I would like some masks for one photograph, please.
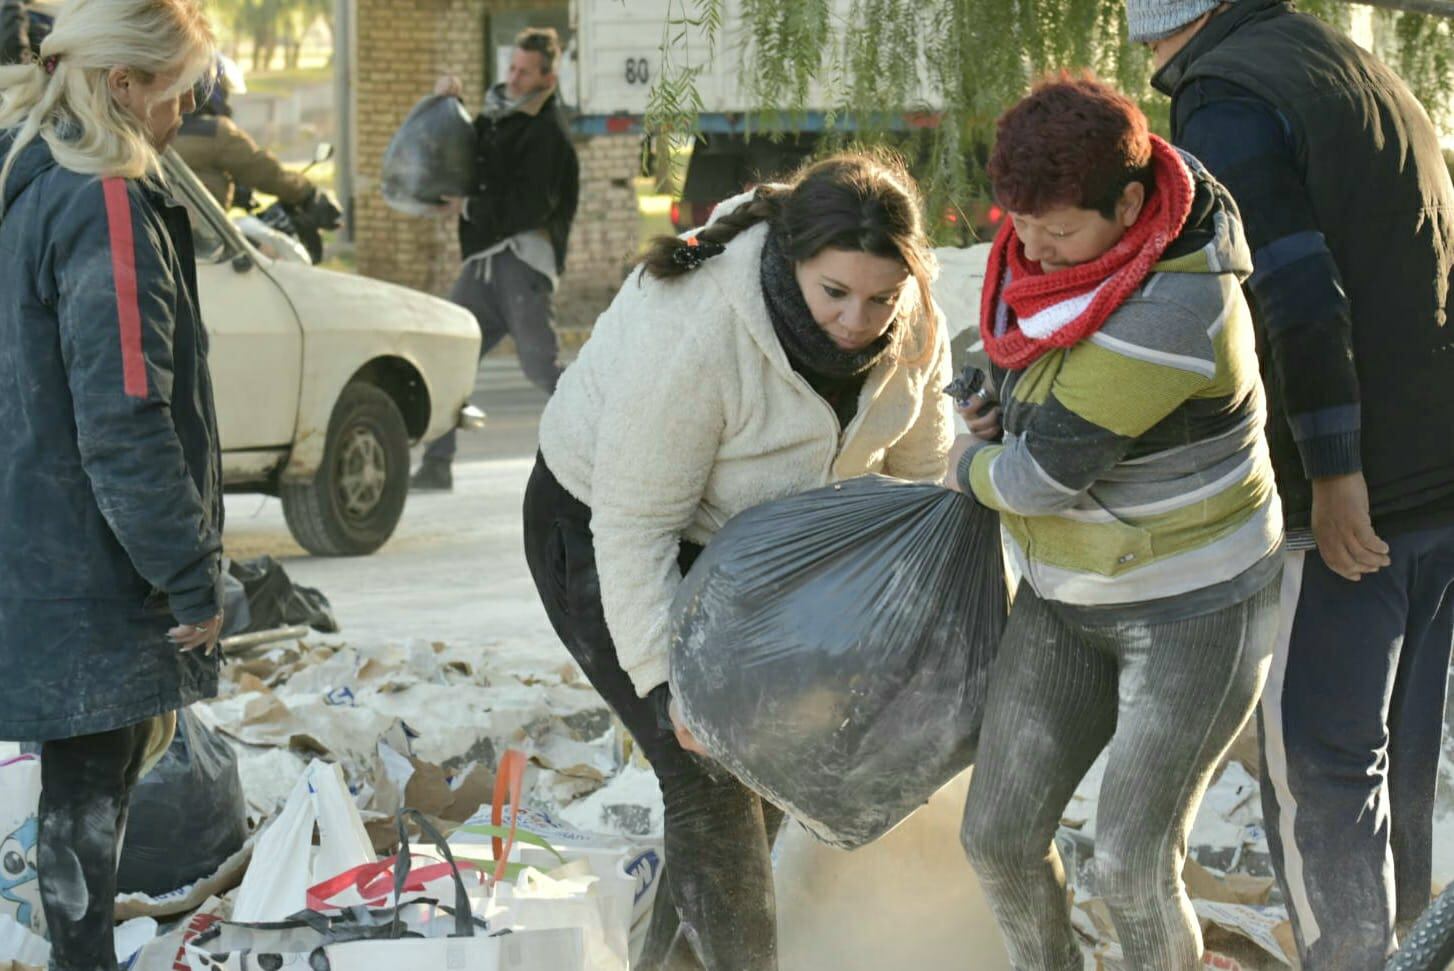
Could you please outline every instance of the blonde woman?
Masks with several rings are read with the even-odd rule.
[[[22,853],[39,876],[40,898],[53,945],[51,968],[66,971],[114,970],[112,922],[116,862],[130,790],[148,761],[164,749],[178,708],[216,693],[221,496],[215,421],[187,216],[166,195],[158,159],[193,103],[191,88],[215,55],[211,29],[195,0],[69,0],[40,49],[37,62],[0,68],[0,474],[0,739],[42,742],[42,779],[39,832],[15,835]]]

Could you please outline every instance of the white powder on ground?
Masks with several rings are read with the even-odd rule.
[[[788,822],[776,848],[775,878],[782,968],[844,971],[880,971],[885,968],[972,968],[976,971],[1009,971],[1010,965],[989,907],[961,848],[959,830],[970,775],[968,771],[942,789],[923,808],[878,841],[851,853],[824,845],[799,826]]]

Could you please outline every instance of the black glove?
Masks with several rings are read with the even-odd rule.
[[[663,683],[650,691],[645,699],[652,707],[655,714],[658,727],[671,736],[675,737],[675,728],[670,715],[670,704],[671,700],[670,687],[668,683]]]

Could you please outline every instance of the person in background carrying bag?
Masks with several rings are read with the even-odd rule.
[[[554,323],[554,294],[565,265],[568,240],[580,197],[579,162],[557,93],[560,41],[553,28],[530,28],[517,35],[506,80],[490,88],[474,125],[476,135],[475,190],[465,198],[446,198],[444,211],[458,217],[459,244],[465,261],[449,298],[473,313],[482,333],[481,357],[508,336],[512,337],[523,373],[538,388],[552,394],[561,374]],[[423,461],[411,480],[411,491],[451,491],[456,439],[453,429],[427,447]],[[461,79],[449,74],[436,83],[435,94],[463,99]]]
[[[567,370],[541,421],[539,458],[527,489],[524,511],[526,556],[546,611],[567,648],[649,757],[664,792],[667,869],[643,967],[658,968],[676,918],[709,971],[776,968],[776,928],[768,845],[783,816],[710,760],[670,713],[667,630],[672,598],[700,549],[730,517],[755,505],[870,472],[929,482],[942,477],[953,415],[941,390],[949,378],[948,341],[929,291],[933,266],[915,187],[903,168],[862,155],[841,155],[808,168],[788,185],[768,185],[723,203],[708,226],[684,238],[660,237],[598,322],[578,361]]]
[[[998,415],[973,406],[974,431],[956,444],[949,484],[999,512],[1010,552],[1023,574],[994,668],[961,837],[1006,940],[1013,967],[1026,971],[1080,971],[1082,962],[1053,838],[1063,810],[1097,755],[1110,746],[1096,833],[1097,886],[1115,922],[1128,971],[1190,971],[1201,966],[1201,934],[1181,880],[1189,827],[1221,755],[1247,721],[1266,677],[1276,625],[1282,545],[1281,514],[1263,431],[1266,418],[1250,315],[1240,286],[1252,269],[1235,204],[1199,163],[1150,133],[1136,104],[1095,79],[1063,76],[1044,82],[1001,117],[988,169],[998,201],[1011,215],[995,239],[986,272],[981,329],[1003,411]]]
[[[192,105],[192,86],[215,56],[212,30],[196,0],[69,0],[33,63],[0,68],[0,295],[0,625],[0,739],[43,742],[37,869],[55,971],[112,971],[116,965],[112,935],[118,847],[125,831],[129,790],[167,747],[179,708],[217,693],[222,495],[215,419],[187,212],[167,199],[158,158]]]

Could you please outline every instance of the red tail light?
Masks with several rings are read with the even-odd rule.
[[[671,204],[670,209],[670,219],[673,227],[680,227],[681,223],[680,216],[681,210],[679,201],[674,200]]]
[[[997,205],[992,205],[989,209],[987,215],[991,224],[998,224],[1003,218],[1005,214],[1003,209]]]

